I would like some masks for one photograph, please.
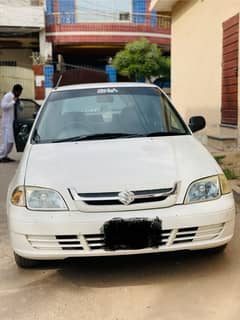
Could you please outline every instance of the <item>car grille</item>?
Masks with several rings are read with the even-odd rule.
[[[107,192],[103,193],[78,193],[79,198],[83,201],[89,205],[123,205],[120,200],[118,192],[112,192],[110,193]],[[133,191],[134,197],[134,201],[133,199],[132,204],[151,202],[158,201],[162,201],[166,199],[170,194],[173,190],[170,188],[166,189],[157,189],[153,190],[137,191]]]
[[[83,250],[83,247],[80,242],[77,236],[75,235],[59,235],[61,236],[56,236],[56,240],[58,240],[58,244],[60,245],[63,250]]]
[[[88,251],[103,250],[105,246],[103,234],[87,234],[85,235],[66,235],[46,236],[28,235],[27,239],[33,248],[41,250],[55,250],[59,249],[63,250],[72,251],[72,250],[77,251],[87,250]],[[217,238],[223,230],[225,224],[216,224],[218,225],[213,225],[201,227],[181,228],[177,229],[162,230],[162,241],[160,247],[167,247],[173,245],[210,240]]]
[[[155,189],[141,190],[129,191],[90,193],[81,193],[77,192],[74,188],[69,189],[70,194],[75,201],[80,211],[87,212],[95,212],[120,211],[124,211],[153,208],[162,207],[166,207],[171,206],[175,204],[178,188],[178,183],[175,183],[172,188],[165,188]]]

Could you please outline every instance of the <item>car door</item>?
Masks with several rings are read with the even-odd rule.
[[[17,152],[23,152],[31,129],[35,118],[38,111],[40,107],[40,105],[33,100],[29,99],[19,99],[19,100],[15,105],[15,111],[14,130],[14,134]]]

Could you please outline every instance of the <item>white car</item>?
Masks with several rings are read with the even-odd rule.
[[[235,207],[232,193],[223,172],[211,155],[195,138],[192,133],[203,128],[206,121],[201,117],[191,117],[188,127],[183,121],[166,96],[157,86],[137,83],[100,83],[95,84],[67,86],[54,89],[42,106],[29,133],[33,120],[15,119],[15,134],[18,151],[22,151],[26,145],[20,164],[8,190],[7,211],[10,236],[16,262],[20,267],[32,267],[40,260],[64,259],[75,257],[140,254],[182,250],[195,250],[211,248],[223,249],[233,236],[235,216]]]

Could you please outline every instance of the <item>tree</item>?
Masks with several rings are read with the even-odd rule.
[[[123,50],[117,53],[113,60],[113,64],[115,68],[116,68],[120,75],[126,76],[130,79],[139,80],[137,79],[147,78],[151,83],[151,77],[153,76],[168,79],[170,78],[170,59],[163,56],[161,50],[154,44],[150,43],[147,39],[144,38],[127,44]]]

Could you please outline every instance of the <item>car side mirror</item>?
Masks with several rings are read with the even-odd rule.
[[[195,132],[203,129],[204,127],[205,129],[206,123],[205,118],[201,116],[194,116],[189,119],[189,126],[192,132]]]

